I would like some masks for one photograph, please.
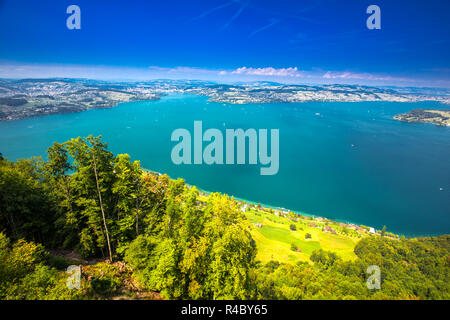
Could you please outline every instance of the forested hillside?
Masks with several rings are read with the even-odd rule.
[[[267,250],[275,243],[258,237],[255,224],[261,218],[259,212],[243,212],[240,203],[226,195],[215,193],[204,196],[194,187],[187,186],[182,179],[172,180],[168,176],[143,171],[138,161],[131,162],[129,155],[113,155],[100,137],[76,138],[62,144],[56,143],[48,149],[48,159],[35,158],[13,162],[0,158],[0,299],[160,299],[446,299],[450,299],[450,236],[413,239],[397,239],[378,235],[362,236],[353,242],[341,235],[334,235],[326,251],[309,243],[305,252],[299,253],[300,259],[291,261],[276,255],[277,250]],[[71,264],[82,265],[81,290],[66,288],[67,274],[64,269]],[[378,265],[381,270],[381,290],[369,290],[366,285],[367,275],[366,270],[369,265]],[[264,230],[268,238],[280,237],[291,240],[288,229],[280,231],[268,224]],[[264,250],[271,253],[261,255],[257,250]],[[305,230],[306,238],[312,234]],[[291,232],[297,232],[295,224]]]

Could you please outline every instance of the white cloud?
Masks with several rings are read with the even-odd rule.
[[[155,66],[151,66],[148,68],[152,71],[162,72],[173,73],[198,74],[196,73],[214,73],[214,70],[191,67],[180,66],[171,68],[167,68]]]
[[[285,77],[299,77],[301,76],[301,72],[299,71],[297,67],[281,68],[277,69],[272,67],[260,68],[252,68],[242,67],[232,71],[231,74],[248,75],[266,76]]]
[[[403,78],[387,76],[382,76],[365,73],[341,72],[335,72],[327,71],[323,76],[323,78],[328,79],[342,79],[346,80],[351,79],[359,80],[380,81],[391,81],[410,82],[414,82],[414,80],[412,79]]]
[[[425,74],[420,78],[405,78],[397,76],[346,71],[326,71],[322,70],[300,71],[297,67],[283,68],[275,68],[271,67],[259,68],[243,67],[232,70],[216,69],[180,66],[176,67],[164,67],[152,66],[143,68],[135,67],[126,67],[59,64],[25,64],[9,62],[0,60],[0,78],[52,78],[56,77],[79,78],[110,80],[140,80],[163,79],[190,79],[216,81],[224,83],[238,81],[254,81],[266,78],[282,83],[304,83],[308,84],[321,83],[332,83],[378,85],[394,85],[450,87],[450,80],[435,77],[431,78],[432,74]]]
[[[74,65],[60,64],[30,64],[0,63],[0,78],[51,78],[56,77],[79,78],[84,78],[110,80],[143,80],[159,78],[182,79],[187,78],[212,80],[217,77],[218,70],[213,70],[191,67],[175,67],[171,68],[152,66],[147,68],[129,67],[99,66]]]

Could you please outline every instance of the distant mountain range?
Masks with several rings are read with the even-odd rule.
[[[161,96],[174,92],[195,94],[209,97],[209,101],[237,104],[262,103],[276,103],[322,101],[350,102],[367,101],[387,101],[404,102],[435,101],[450,104],[450,91],[446,89],[420,88],[373,87],[354,85],[289,85],[265,81],[257,82],[226,84],[215,83],[210,81],[190,80],[175,80],[161,79],[148,81],[128,82],[118,82],[84,79],[54,78],[56,79],[22,79],[18,80],[0,79],[0,120],[14,120],[24,118],[58,113],[77,112],[94,108],[105,108],[112,107],[122,102],[142,100],[158,100]]]

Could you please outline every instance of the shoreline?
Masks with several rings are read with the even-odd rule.
[[[221,91],[216,91],[204,84],[183,88],[178,87],[174,83],[170,89],[161,88],[150,82],[147,89],[153,91],[144,93],[134,90],[138,87],[134,84],[117,82],[124,87],[120,89],[109,87],[116,82],[93,84],[80,82],[79,85],[85,86],[83,94],[90,93],[97,95],[101,92],[110,94],[110,96],[101,96],[101,104],[90,104],[82,100],[68,101],[62,99],[60,94],[57,101],[53,95],[49,101],[45,92],[39,95],[27,95],[21,92],[27,89],[21,88],[19,95],[0,95],[0,99],[20,99],[15,96],[25,96],[28,100],[19,106],[27,105],[26,113],[11,113],[12,104],[0,104],[7,111],[0,110],[0,122],[4,122],[51,115],[80,112],[94,109],[113,108],[122,103],[142,101],[155,101],[178,94],[183,95],[187,94],[204,97],[210,102],[221,104],[242,105],[284,103],[289,104],[293,103],[324,102],[350,103],[373,102],[416,103],[425,103],[434,102],[440,105],[450,106],[450,100],[438,94],[427,94],[419,95],[411,93],[406,94],[399,92],[393,93],[393,97],[376,98],[369,96],[382,89],[382,87],[372,86],[367,87],[367,97],[363,99],[359,96],[343,98],[336,95],[332,89],[333,85],[323,85],[320,91],[324,96],[307,96],[297,99],[295,94],[291,93],[292,97],[275,99],[262,96],[247,95],[246,90],[236,97],[226,95]],[[73,81],[55,78],[40,79],[44,83],[63,82],[73,85]],[[294,85],[278,84],[278,89],[296,87],[316,87],[309,85]],[[120,93],[127,96],[127,99],[114,97],[110,93]],[[15,85],[15,79],[1,79]],[[9,115],[2,116],[1,112],[5,112]],[[343,87],[353,87],[349,83]],[[13,86],[10,90],[17,89]],[[218,86],[223,85],[218,82]]]
[[[188,187],[196,187],[201,194],[209,195],[212,193],[220,193],[225,194],[237,201],[257,206],[259,203],[263,209],[269,209],[287,212],[293,212],[294,214],[312,218],[315,219],[320,218],[331,221],[337,223],[343,223],[347,225],[363,226],[371,227],[357,222],[336,218],[330,218],[326,216],[322,215],[318,215],[310,213],[296,209],[290,209],[272,205],[243,198],[231,194],[218,191],[212,191],[204,189],[196,185],[188,183],[185,178],[181,177],[175,178],[166,173],[161,173],[141,166],[141,168],[144,172],[154,174],[161,175],[165,174],[171,179],[175,180],[179,178],[183,179],[185,183]],[[393,234],[398,236],[399,238],[403,236],[408,239],[420,238],[427,237],[436,237],[450,235],[448,234],[419,234],[408,235],[403,233],[387,231]],[[375,231],[377,232],[381,230],[374,227]]]

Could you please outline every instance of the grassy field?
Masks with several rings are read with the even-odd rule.
[[[246,216],[250,223],[252,236],[256,242],[258,251],[257,260],[265,263],[271,260],[294,263],[298,261],[309,261],[310,256],[313,251],[320,248],[337,253],[343,260],[351,260],[356,258],[353,250],[356,244],[359,239],[342,233],[335,234],[323,232],[321,227],[313,227],[309,226],[310,220],[302,219],[297,222],[291,220],[285,217],[278,217],[273,214],[258,210],[251,210],[246,211]],[[302,252],[299,252],[291,250],[291,244],[295,244]],[[297,230],[293,231],[288,227],[293,223]],[[307,232],[311,235],[311,239],[304,239]],[[263,225],[259,228],[257,224]]]

